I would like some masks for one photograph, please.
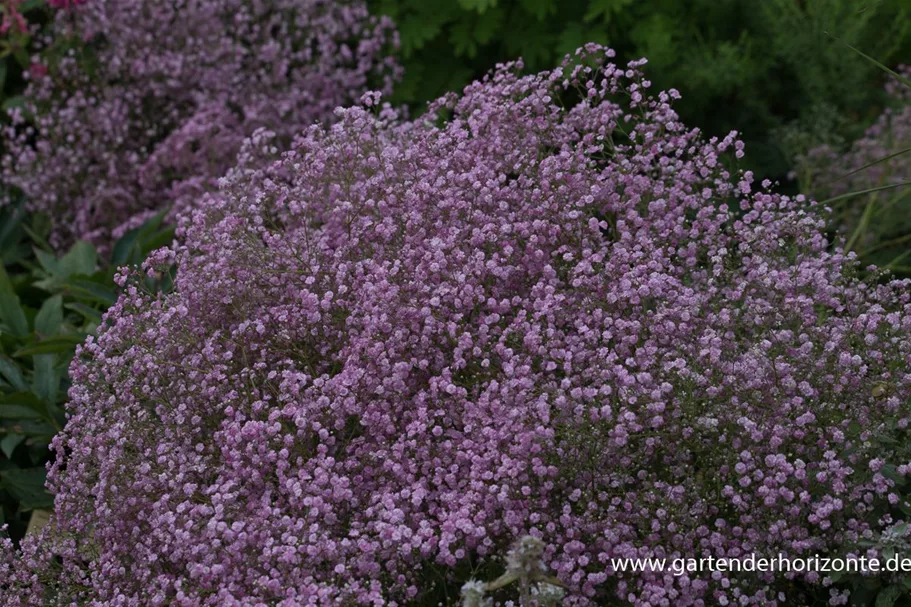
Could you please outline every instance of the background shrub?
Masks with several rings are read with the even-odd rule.
[[[327,117],[336,106],[352,100],[369,87],[388,88],[398,69],[383,53],[395,43],[389,21],[370,18],[362,3],[323,0],[256,2],[245,0],[195,0],[155,3],[132,0],[89,2],[56,14],[53,52],[42,53],[40,69],[31,72],[22,107],[13,108],[4,166],[6,183],[23,190],[30,208],[46,212],[53,220],[52,244],[65,246],[81,238],[109,247],[121,234],[162,209],[191,204],[233,164],[242,140],[258,127],[267,126],[287,138],[314,120]]]
[[[854,139],[883,105],[875,69],[826,33],[833,34],[889,64],[899,58],[911,56],[908,34],[911,21],[907,3],[900,0],[869,1],[861,0],[731,0],[720,2],[709,0],[583,0],[571,3],[554,0],[378,0],[370,5],[375,14],[390,15],[398,24],[405,76],[394,97],[422,111],[425,102],[478,78],[495,63],[522,56],[529,70],[545,69],[557,64],[564,54],[589,41],[609,44],[623,57],[648,57],[650,78],[661,88],[678,88],[684,96],[677,109],[688,123],[720,136],[737,129],[748,144],[757,176],[777,178],[784,184],[794,156],[820,144]]]
[[[828,145],[817,147],[800,159],[796,171],[803,189],[820,199],[833,199],[833,226],[846,241],[846,246],[857,253],[866,264],[874,264],[903,275],[911,274],[911,220],[908,203],[911,199],[911,120],[911,80],[894,78],[886,88],[894,102],[859,139],[846,146]]]

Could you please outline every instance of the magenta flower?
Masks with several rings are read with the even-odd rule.
[[[18,9],[19,5],[21,4],[21,0],[5,0],[2,6],[2,20],[0,20],[0,35],[6,35],[11,32],[18,33],[23,33],[27,31],[28,27],[25,19]]]
[[[75,6],[81,5],[87,2],[87,0],[48,0],[49,5],[55,8],[62,9],[68,9]]]

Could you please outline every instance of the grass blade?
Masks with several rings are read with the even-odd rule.
[[[898,183],[875,187],[873,188],[851,192],[830,198],[819,202],[819,204],[823,205],[866,194],[899,187],[911,185],[911,181],[904,181]]]
[[[839,38],[828,32],[824,32],[838,42],[852,50],[876,66],[883,71],[891,75],[908,87],[911,88],[911,80],[902,76],[890,68]]]
[[[878,164],[885,162],[908,152],[911,152],[911,146],[904,149],[881,158],[867,164],[859,168],[838,177],[830,182],[828,183],[834,183],[840,180],[860,172]]]

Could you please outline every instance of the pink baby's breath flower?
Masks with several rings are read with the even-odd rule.
[[[334,124],[309,126],[279,155],[276,135],[258,128],[240,148],[237,165],[222,177],[218,195],[201,196],[181,219],[179,243],[154,255],[143,269],[121,275],[124,293],[72,365],[68,426],[54,441],[55,532],[7,566],[0,588],[15,590],[1,607],[19,606],[18,597],[53,597],[56,604],[141,605],[412,605],[449,603],[460,587],[473,605],[491,597],[465,578],[475,571],[506,570],[504,584],[555,576],[572,605],[716,605],[783,607],[805,603],[805,592],[829,593],[817,575],[768,576],[621,570],[612,559],[839,554],[878,532],[897,488],[885,454],[871,444],[872,429],[893,428],[911,394],[911,282],[861,282],[852,259],[826,241],[824,223],[810,203],[771,192],[725,161],[740,150],[736,135],[712,140],[682,124],[666,95],[650,96],[637,65],[617,67],[609,50],[590,44],[557,70],[527,76],[513,63],[437,102],[418,121],[403,121],[374,94],[360,107],[336,110]],[[137,281],[176,263],[174,292],[150,295]],[[643,95],[631,109],[628,92],[634,85]]]
[[[318,119],[330,118],[335,107],[358,99],[363,92],[374,87],[388,91],[400,70],[388,53],[397,42],[390,20],[371,17],[362,0],[207,0],[179,2],[53,0],[56,7],[69,10],[59,13],[56,36],[77,36],[98,52],[90,67],[73,53],[56,62],[48,77],[32,79],[25,93],[26,110],[15,113],[2,160],[5,179],[25,192],[32,208],[48,213],[55,221],[52,241],[62,246],[82,237],[104,247],[152,212],[192,207],[205,194],[216,189],[218,180],[234,163],[242,142],[258,128],[269,127],[286,145],[295,133]]]

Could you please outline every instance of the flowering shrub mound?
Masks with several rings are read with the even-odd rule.
[[[361,1],[283,0],[260,2],[249,0],[188,0],[154,3],[131,0],[106,0],[71,4],[57,15],[58,47],[80,39],[61,58],[49,53],[48,75],[33,78],[25,94],[29,104],[13,111],[14,124],[4,166],[6,179],[26,192],[34,209],[48,212],[55,220],[59,245],[80,237],[104,245],[119,226],[135,227],[150,212],[191,204],[233,165],[243,139],[261,126],[288,138],[317,119],[328,117],[336,106],[356,99],[369,86],[389,86],[399,70],[383,53],[396,40],[390,22],[370,17]]]
[[[811,575],[626,572],[614,570],[610,558],[841,554],[886,525],[901,469],[867,442],[872,432],[898,432],[907,425],[911,315],[909,283],[865,284],[854,278],[852,258],[830,250],[809,204],[752,187],[750,173],[728,173],[719,157],[744,154],[735,136],[708,140],[681,124],[670,105],[675,91],[650,97],[638,62],[617,68],[611,51],[591,45],[558,70],[520,78],[513,64],[434,104],[428,119],[403,124],[370,93],[364,107],[339,111],[334,127],[312,126],[277,162],[257,169],[274,151],[269,134],[257,132],[217,197],[207,197],[184,223],[180,247],[155,253],[145,269],[153,273],[178,262],[175,292],[149,296],[124,275],[125,293],[73,368],[69,424],[55,442],[58,456],[50,477],[56,496],[56,531],[67,575],[57,576],[59,596],[122,605],[436,604],[452,600],[470,578],[489,580],[503,572],[501,557],[515,538],[530,535],[543,541],[542,565],[567,588],[566,605],[795,605],[814,592],[837,604],[846,598]],[[41,545],[26,543],[27,558],[7,576],[21,597],[40,594]]]

